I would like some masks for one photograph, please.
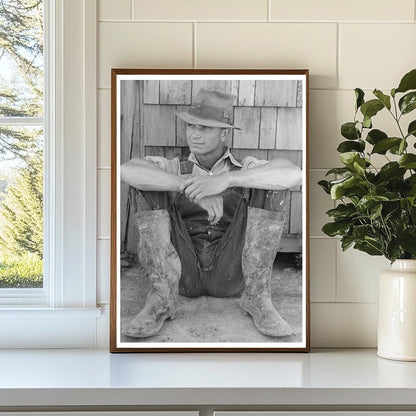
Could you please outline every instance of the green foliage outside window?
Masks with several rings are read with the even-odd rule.
[[[42,287],[43,229],[43,139],[42,128],[32,128],[3,123],[0,127],[0,288],[11,287]],[[26,117],[30,126],[30,117],[43,117],[43,79],[44,75],[43,46],[43,5],[41,0],[0,0],[0,117]]]

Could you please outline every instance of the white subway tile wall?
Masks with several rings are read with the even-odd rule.
[[[131,16],[131,10],[132,6],[131,4],[131,0],[116,0],[118,1],[110,0],[100,0],[98,6],[98,20],[130,20]]]
[[[337,25],[332,23],[319,23],[315,24],[301,23],[201,23],[196,25],[196,63],[198,68],[282,68],[286,69],[301,68],[310,68],[310,83],[312,88],[322,88],[327,89],[336,88],[337,82],[337,61],[336,57],[337,41]]]
[[[103,89],[98,91],[97,107],[98,111],[98,123],[97,128],[99,139],[97,145],[97,165],[100,167],[104,167],[109,168],[111,165],[111,91],[108,89]]]
[[[414,0],[368,0],[364,1],[360,0],[339,1],[327,0],[316,0],[312,1],[302,0],[271,0],[271,20],[278,20],[332,21],[413,21]]]
[[[389,263],[382,258],[369,256],[352,250],[342,252],[338,239],[331,239],[322,234],[321,227],[328,220],[324,212],[335,205],[316,183],[324,177],[326,169],[339,165],[336,147],[341,140],[339,125],[354,118],[354,87],[362,87],[369,96],[374,88],[389,90],[397,85],[401,75],[416,66],[416,47],[415,0],[340,0],[336,2],[329,0],[296,0],[226,1],[156,0],[152,2],[141,0],[99,0],[98,11],[98,155],[98,233],[97,237],[98,267],[98,298],[100,303],[107,304],[109,300],[110,228],[110,68],[276,68],[310,68],[310,131],[309,144],[310,218],[311,338],[313,347],[376,347],[377,317],[377,276]],[[385,114],[376,118],[375,123],[378,128],[392,131],[393,121]]]
[[[336,239],[318,238],[314,238],[310,240],[310,298],[311,302],[335,302],[336,298],[336,282],[334,278],[336,274],[336,255],[338,242]]]
[[[225,1],[221,0],[177,0],[173,1],[169,0],[133,0],[133,19],[138,20],[165,20],[220,21],[230,20],[233,21],[240,20],[253,21],[258,20],[267,21],[268,13],[268,0],[229,0]]]

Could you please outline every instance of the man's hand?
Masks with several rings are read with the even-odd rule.
[[[222,197],[216,196],[211,196],[203,198],[196,203],[202,208],[207,211],[208,215],[208,219],[211,225],[217,224],[223,216],[223,201]]]
[[[210,196],[214,196],[219,194],[226,190],[229,186],[228,173],[212,176],[200,176],[188,179],[185,184],[185,196],[191,201],[198,204],[202,199]]]

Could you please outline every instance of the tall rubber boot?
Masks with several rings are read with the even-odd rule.
[[[252,316],[255,325],[259,331],[266,335],[278,337],[287,336],[293,333],[292,329],[276,310],[271,300],[271,280],[273,263],[280,243],[284,225],[284,215],[280,212],[268,211],[258,208],[248,207],[247,222],[245,238],[245,243],[242,255],[242,267],[245,283],[245,287],[239,303],[242,309]]]
[[[145,268],[151,282],[152,288],[147,297],[145,305],[139,314],[135,316],[122,333],[135,338],[149,337],[158,333],[166,319],[174,319],[178,306],[179,284],[181,273],[181,264],[177,253],[170,240],[170,217],[166,210],[140,211],[136,214],[136,222],[139,232],[139,262]]]

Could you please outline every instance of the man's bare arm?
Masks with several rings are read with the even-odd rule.
[[[263,164],[249,169],[245,169],[238,171],[229,172],[230,179],[229,177],[230,186],[254,188],[257,189],[276,190],[291,188],[301,185],[302,179],[302,171],[290,162],[283,159],[275,159]]]
[[[166,191],[183,192],[185,185],[185,179],[177,175],[164,170],[152,162],[145,159],[134,158],[120,166],[120,172],[121,180],[131,186],[144,191]]]
[[[302,180],[302,174],[301,170],[288,161],[281,159],[276,159],[262,165],[249,169],[245,169],[237,171],[233,171],[214,176],[206,176],[193,178],[187,181],[185,195],[192,201],[196,202],[205,197],[219,194],[229,187],[243,187],[270,190],[277,190],[291,188],[300,185]]]

